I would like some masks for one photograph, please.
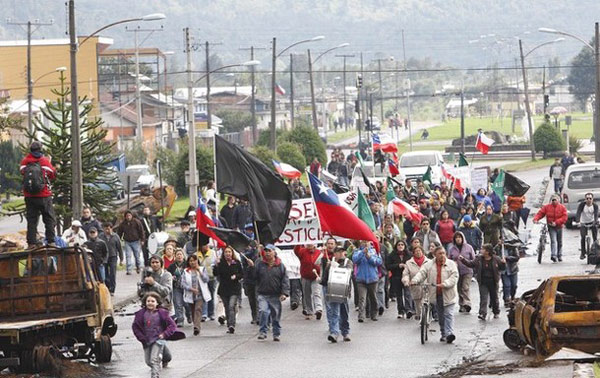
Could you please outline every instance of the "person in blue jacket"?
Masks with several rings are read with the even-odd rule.
[[[377,283],[379,278],[378,273],[378,268],[382,263],[382,259],[378,252],[373,247],[372,242],[361,241],[359,249],[354,253],[352,257],[358,290],[359,302],[359,311],[358,320],[360,323],[364,322],[365,316],[365,303],[368,298],[369,302],[369,311],[371,320],[377,321],[377,312],[378,308],[376,296]]]

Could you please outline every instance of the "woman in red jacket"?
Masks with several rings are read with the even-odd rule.
[[[436,223],[435,230],[438,235],[443,246],[448,250],[449,247],[453,240],[454,233],[456,232],[456,227],[454,222],[451,218],[450,220],[448,211],[444,209],[441,213],[441,219]]]

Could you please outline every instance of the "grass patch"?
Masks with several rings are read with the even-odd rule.
[[[354,137],[358,135],[358,131],[355,129],[350,129],[348,130],[338,131],[338,132],[331,135],[328,135],[327,140],[328,143],[337,143],[350,138]]]
[[[579,139],[588,139],[592,136],[593,132],[593,115],[590,113],[573,113],[571,114],[567,114],[572,116],[572,123],[569,127],[569,134],[574,136]],[[558,117],[559,124],[561,129],[566,129],[565,118],[566,116],[562,115]],[[535,125],[540,125],[543,121],[543,116],[535,116],[534,121]],[[555,124],[555,120],[553,116],[550,116],[550,120],[553,125]]]
[[[514,172],[522,171],[540,168],[546,167],[550,167],[554,162],[554,158],[547,159],[538,159],[535,161],[531,161],[531,160],[523,162],[508,164],[502,167],[505,171]]]
[[[189,197],[179,197],[174,203],[169,215],[166,220],[166,222],[173,223],[177,222],[183,217],[187,210],[189,206]]]
[[[473,117],[471,118],[465,118],[465,136],[473,135],[477,134],[477,130],[481,128],[485,131],[496,131],[508,135],[512,135],[511,122],[511,118],[503,118],[502,120],[490,117],[482,118]],[[460,137],[460,119],[452,119],[438,126],[427,129],[430,134],[428,140],[452,140]],[[515,133],[518,137],[522,135],[522,131],[520,125],[515,124]],[[420,137],[420,131],[418,135]]]
[[[2,206],[5,207],[14,207],[19,206],[24,204],[24,198],[22,197],[18,197],[20,198],[14,198],[9,201],[3,203]]]

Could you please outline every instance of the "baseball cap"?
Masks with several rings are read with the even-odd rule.
[[[247,229],[254,229],[254,227],[253,223],[247,223],[244,228]]]
[[[267,249],[269,250],[273,250],[273,251],[275,250],[275,246],[272,244],[268,244],[266,245],[265,245],[264,249],[267,250]]]
[[[465,222],[469,222],[473,220],[472,219],[470,215],[466,215],[463,217],[463,221]]]
[[[82,227],[82,225],[80,221],[78,220],[74,220],[71,225],[74,226],[78,227]]]
[[[88,232],[90,233],[95,232],[96,232],[98,231],[96,227],[92,226],[92,228],[91,226]]]

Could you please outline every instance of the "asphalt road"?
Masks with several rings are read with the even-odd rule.
[[[397,319],[393,301],[378,322],[357,323],[357,313],[351,309],[351,324],[352,342],[333,344],[327,342],[327,324],[325,319],[306,321],[299,310],[289,311],[289,302],[284,303],[282,342],[276,343],[269,338],[265,341],[257,341],[257,326],[250,325],[249,308],[245,299],[239,317],[235,335],[225,334],[226,328],[215,321],[204,322],[200,337],[191,336],[192,328],[188,324],[183,328],[189,338],[168,344],[174,357],[170,365],[160,375],[164,377],[229,377],[233,376],[254,377],[275,376],[298,377],[367,377],[375,375],[379,377],[419,377],[430,376],[473,358],[483,358],[491,365],[520,360],[526,362],[532,359],[510,351],[503,345],[502,334],[508,324],[505,316],[483,322],[477,319],[478,297],[477,283],[473,282],[471,288],[474,310],[468,315],[456,313],[455,330],[458,339],[451,345],[439,342],[439,332],[433,332],[428,343],[421,346],[417,323],[413,320]],[[103,367],[107,376],[124,377],[147,377],[150,369],[144,364],[141,345],[135,340],[131,331],[132,313],[138,309],[134,304],[124,309],[126,314],[117,318],[119,331],[113,339],[114,349],[113,361]],[[540,266],[532,257],[520,259],[519,293],[537,287],[543,279],[551,275],[580,273],[590,268],[578,259],[578,230],[567,230],[564,235],[564,261],[559,264],[550,263],[549,255]],[[533,202],[540,189],[546,169],[519,173],[519,177],[532,185],[528,199]],[[535,372],[553,376],[561,376],[571,367],[548,365],[515,373],[511,376],[536,376]],[[530,250],[535,250],[537,243],[537,225],[533,229]]]

